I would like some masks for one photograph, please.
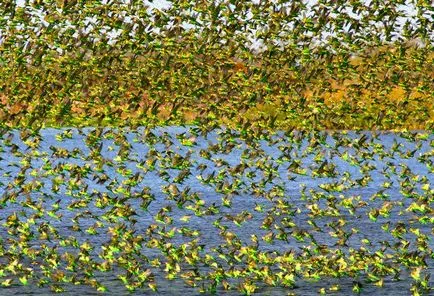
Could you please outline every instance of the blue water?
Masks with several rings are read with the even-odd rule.
[[[431,164],[434,160],[433,135],[413,140],[399,133],[377,133],[375,140],[372,133],[341,132],[316,135],[318,143],[313,145],[312,136],[295,132],[289,137],[281,132],[261,141],[247,142],[230,130],[217,130],[202,136],[185,127],[168,127],[151,130],[153,135],[143,133],[146,129],[128,130],[104,129],[100,139],[95,142],[96,153],[86,140],[86,136],[95,129],[44,129],[40,131],[40,146],[33,149],[23,142],[18,130],[5,134],[0,141],[0,195],[2,202],[0,213],[0,232],[4,253],[0,258],[0,270],[10,262],[7,252],[19,238],[19,234],[9,234],[5,221],[14,213],[24,222],[37,211],[23,205],[30,200],[50,211],[57,203],[59,219],[44,214],[31,228],[36,237],[27,244],[36,251],[44,244],[61,255],[67,252],[75,255],[80,248],[59,245],[60,239],[75,236],[79,245],[87,242],[94,247],[89,254],[97,262],[103,261],[98,256],[110,242],[109,228],[121,224],[134,231],[134,235],[147,238],[147,230],[152,225],[163,231],[185,227],[197,231],[198,236],[190,237],[179,234],[165,240],[176,246],[196,240],[203,248],[201,255],[211,254],[215,257],[229,251],[219,229],[213,225],[216,220],[232,232],[243,246],[252,244],[251,235],[258,236],[258,250],[279,254],[290,251],[300,254],[305,246],[312,246],[311,237],[299,242],[288,234],[288,240],[275,239],[270,243],[260,239],[271,231],[261,228],[267,216],[274,218],[274,224],[282,226],[286,217],[294,223],[292,230],[308,231],[318,244],[326,245],[330,250],[340,249],[347,256],[351,249],[367,248],[371,254],[382,249],[385,241],[392,245],[400,241],[382,228],[388,222],[390,229],[402,222],[408,228],[416,229],[429,237],[428,246],[431,250],[434,246],[432,240],[433,222],[423,223],[418,219],[423,216],[432,217],[432,211],[425,214],[407,209],[412,203],[425,197],[427,206],[432,205],[434,176]],[[354,278],[333,278],[323,277],[317,281],[298,278],[294,288],[272,287],[262,284],[256,292],[262,295],[285,295],[290,292],[300,295],[317,295],[320,288],[339,283],[342,289],[337,294],[351,294]],[[363,282],[363,295],[409,295],[412,282],[408,269],[401,266],[400,282],[386,276],[383,289],[364,282],[363,274],[358,280]],[[159,295],[200,294],[199,289],[186,286],[181,278],[170,281],[165,278],[164,265],[156,269],[144,260],[137,260],[142,268],[150,268],[155,275]],[[117,199],[135,211],[134,221],[121,218],[114,222],[104,219],[114,206],[97,207],[97,199],[105,194],[108,199]],[[180,209],[165,188],[171,184],[183,170],[189,173],[181,183],[174,183],[179,191],[195,195],[204,202],[198,213],[189,207],[195,203],[187,200]],[[95,272],[94,276],[105,285],[110,293],[123,295],[128,293],[116,275],[124,272],[123,267],[116,265],[114,270],[106,272]],[[14,278],[14,285],[0,289],[0,294],[50,294],[49,286],[37,287],[31,280],[28,286],[21,286],[12,273],[3,278]],[[345,246],[336,245],[337,239],[329,235],[333,230],[330,223],[345,220],[346,224],[337,227],[347,233],[356,228],[358,232],[349,237]],[[62,184],[53,192],[53,180],[61,178],[67,182],[73,179],[74,165],[88,170],[75,180],[79,182],[74,189]],[[144,244],[139,253],[151,260],[158,258],[164,263],[168,258],[156,247],[149,247]],[[84,285],[63,284],[67,294],[98,294],[94,288]],[[44,222],[55,229],[58,235],[46,240],[39,238],[38,225]],[[331,212],[330,200],[336,205],[337,216],[310,217],[312,206]],[[324,162],[335,165],[333,176],[317,176],[312,172]],[[379,215],[376,221],[369,219],[369,212],[383,207],[386,203],[391,204],[389,216]],[[42,270],[24,255],[20,263],[31,269],[36,278],[42,278]],[[156,214],[164,207],[168,210],[167,216],[173,219],[172,225],[166,225],[156,222]],[[142,209],[139,194],[145,189],[154,198],[146,210]],[[339,203],[352,197],[353,204],[366,203],[352,213]],[[229,217],[249,212],[251,217],[239,227]],[[409,231],[401,238],[410,241],[409,251],[416,251],[416,236]],[[293,216],[280,215],[277,207],[284,201],[290,209]],[[432,275],[434,266],[433,258],[428,256],[425,261],[429,267],[422,273]],[[332,183],[341,184],[341,191],[325,190],[325,186]],[[84,231],[99,222],[98,234],[92,235]],[[83,231],[74,231],[73,217],[83,212],[77,224]],[[224,291],[219,287],[218,294],[238,295],[239,291]],[[127,185],[128,178],[137,174],[137,184]],[[136,290],[137,294],[153,294],[149,288]],[[67,209],[71,204],[83,202],[83,208]],[[406,197],[405,186],[415,187],[413,193]],[[22,184],[18,176],[26,161],[28,168],[22,172]],[[224,197],[232,202],[230,207],[222,205]],[[61,157],[61,148],[74,156]],[[185,145],[188,141],[179,140],[181,136],[192,141],[195,145]],[[65,262],[60,258],[59,270],[64,270]],[[201,265],[200,270],[203,275],[210,269]],[[222,267],[229,270],[230,264],[222,260]],[[210,177],[218,177],[215,182],[203,182]],[[179,220],[186,215],[191,217],[187,223]],[[314,220],[320,230],[309,224],[308,220]],[[155,157],[154,167],[146,162]],[[177,168],[172,165],[177,156],[179,161]],[[384,194],[383,198],[373,196],[380,191]],[[247,262],[238,262],[234,266],[245,266]],[[15,200],[7,197],[17,192]],[[68,137],[61,139],[59,135],[68,133]],[[66,169],[65,164],[71,164],[72,170]],[[294,170],[297,165],[305,172]],[[232,173],[237,166],[240,174]],[[254,209],[262,206],[262,213]],[[389,247],[384,253],[393,252]],[[369,245],[363,242],[369,238]]]

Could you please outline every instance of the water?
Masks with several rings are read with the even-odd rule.
[[[217,220],[232,236],[231,241],[245,247],[254,245],[251,237],[256,234],[258,251],[275,256],[290,252],[302,256],[308,246],[321,245],[334,252],[339,249],[347,259],[352,250],[367,249],[368,256],[376,253],[395,254],[401,241],[409,241],[409,246],[400,250],[413,254],[417,251],[417,232],[428,237],[426,251],[419,251],[418,256],[424,255],[427,268],[422,274],[432,274],[434,266],[431,254],[433,225],[431,204],[433,199],[432,185],[434,180],[431,163],[434,159],[432,143],[434,137],[411,139],[392,133],[379,134],[374,140],[369,132],[328,135],[322,134],[315,145],[312,137],[294,133],[294,141],[281,133],[268,139],[252,143],[246,142],[224,130],[215,131],[204,136],[194,135],[185,127],[168,127],[153,130],[154,136],[144,134],[144,129],[129,131],[104,130],[100,139],[92,145],[86,138],[93,129],[45,129],[40,131],[40,146],[34,149],[20,139],[18,130],[5,135],[0,142],[0,195],[2,199],[0,214],[0,231],[4,254],[0,258],[0,269],[4,269],[13,260],[9,253],[21,251],[19,233],[7,233],[18,227],[4,224],[15,212],[21,224],[27,222],[33,216],[36,222],[28,227],[36,235],[27,242],[27,248],[41,252],[35,262],[23,255],[19,261],[25,267],[31,268],[34,275],[27,286],[19,285],[18,276],[7,270],[4,278],[15,279],[11,286],[0,289],[0,294],[18,295],[33,294],[42,295],[51,293],[48,285],[36,288],[36,281],[44,277],[40,258],[51,258],[50,252],[43,253],[43,245],[59,254],[57,269],[69,274],[64,253],[77,257],[80,247],[87,242],[94,248],[88,252],[95,265],[102,262],[103,248],[114,243],[112,229],[122,224],[136,238],[142,236],[145,240],[134,256],[126,260],[135,261],[142,270],[152,269],[160,295],[200,294],[199,288],[188,287],[180,277],[169,281],[164,270],[167,257],[157,246],[145,245],[150,240],[149,229],[154,228],[153,237],[179,248],[183,245],[188,249],[191,243],[202,246],[199,258],[211,253],[224,270],[246,267],[246,261],[231,262],[217,256],[231,252],[233,247],[224,238],[224,232],[215,225]],[[274,287],[259,282],[256,292],[262,295],[283,295],[291,292],[297,295],[317,295],[320,288],[340,284],[339,295],[351,294],[354,282],[361,281],[364,295],[408,295],[413,282],[408,269],[395,262],[400,268],[400,282],[386,275],[382,289],[366,282],[366,274],[361,274],[357,279],[349,277],[337,278],[323,276],[316,281],[297,276],[294,288]],[[106,286],[109,292],[121,295],[129,293],[116,275],[125,273],[125,267],[114,264],[112,271],[95,271],[93,277]],[[88,285],[58,284],[65,288],[65,294],[100,294]],[[126,205],[136,213],[128,218],[111,218]],[[342,243],[330,233],[340,231],[351,233],[352,229],[358,229]],[[335,164],[329,175],[315,175],[314,171],[323,165]],[[163,207],[171,222],[166,225],[157,221],[157,215]],[[399,239],[389,231],[399,226],[401,222],[407,230]],[[225,291],[219,285],[217,294],[238,295],[235,278],[233,290]],[[40,217],[34,216],[38,211],[25,205],[33,202],[36,208],[39,202],[45,211]],[[74,236],[78,245],[62,245],[61,240]],[[142,193],[151,198],[147,209],[143,208]],[[424,213],[410,208],[423,203],[427,206]],[[210,267],[198,265],[199,274],[206,275]],[[194,266],[182,261],[182,271],[193,270]],[[137,294],[155,294],[147,288],[135,290]],[[278,238],[279,228],[287,231],[287,239]],[[164,264],[155,268],[149,263],[157,258]],[[278,263],[269,265],[273,273],[279,272]],[[161,232],[174,231],[174,237],[164,237]],[[50,238],[39,237],[45,226]],[[268,219],[272,219],[270,229],[263,229]],[[183,191],[186,199],[182,205],[178,202]],[[233,220],[245,216],[239,227]],[[96,234],[85,232],[96,225]],[[322,210],[324,216],[314,216],[313,212]],[[267,242],[266,235],[275,235],[274,240]],[[335,182],[337,190],[326,188]],[[303,236],[299,241],[294,236],[295,232]],[[343,205],[354,204],[353,211]],[[189,237],[188,229],[197,232]],[[68,133],[62,141],[58,135]],[[47,212],[57,208],[51,217]],[[78,276],[84,271],[78,268]]]

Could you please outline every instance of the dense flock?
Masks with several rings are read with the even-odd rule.
[[[209,1],[183,0],[155,1],[131,0],[29,0],[0,2],[0,294],[48,294],[54,292],[88,295],[101,293],[178,295],[215,294],[303,295],[364,293],[378,295],[433,295],[434,173],[434,8],[431,0],[346,1],[324,0]]]
[[[293,131],[265,134],[260,139],[252,140],[231,129],[221,129],[209,132],[196,127],[166,127],[150,129],[112,129],[108,128],[48,129],[37,132],[5,131],[1,141],[1,218],[0,279],[2,287],[34,285],[57,292],[75,288],[69,284],[90,286],[99,291],[109,291],[115,279],[131,291],[159,291],[172,280],[206,293],[228,290],[248,294],[265,292],[272,287],[286,287],[286,293],[297,292],[299,283],[316,283],[316,293],[339,292],[346,280],[354,293],[405,281],[408,293],[431,293],[433,262],[433,207],[434,138],[427,132],[355,132],[335,131],[311,132]]]

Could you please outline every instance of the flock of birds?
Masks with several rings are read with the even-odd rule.
[[[430,1],[246,1],[166,1],[169,7],[150,7],[151,1],[134,0],[82,1],[73,0],[0,1],[0,284],[4,291],[27,288],[63,292],[83,286],[118,293],[119,281],[129,292],[178,294],[188,288],[202,293],[307,293],[306,284],[320,294],[358,292],[384,287],[394,295],[402,281],[413,295],[433,293],[433,258],[434,140],[433,75],[434,71],[432,6]],[[166,289],[178,286],[180,290],[170,292]]]
[[[259,293],[268,287],[285,287],[296,293],[299,282],[334,278],[353,279],[352,290],[357,293],[372,285],[380,287],[394,281],[413,279],[408,288],[415,294],[432,292],[430,277],[434,258],[432,236],[434,232],[433,204],[434,140],[431,133],[415,132],[392,133],[358,132],[283,132],[252,140],[231,129],[206,132],[196,127],[168,127],[157,129],[144,128],[136,130],[101,128],[46,130],[35,133],[14,131],[4,132],[1,142],[1,204],[0,284],[4,287],[16,285],[37,285],[58,292],[68,290],[68,284],[89,285],[100,291],[110,291],[104,273],[121,281],[129,291],[160,290],[159,280],[182,280],[184,284],[209,294],[229,290],[246,294]],[[319,288],[321,294],[342,291],[339,283]]]
[[[165,1],[168,7],[161,7],[142,0],[118,0],[87,2],[72,0],[27,0],[20,4],[15,1],[0,3],[0,78],[0,128],[38,128],[46,126],[141,126],[151,124],[178,125],[183,123],[213,126],[230,123],[232,128],[283,129],[294,127],[305,129],[431,129],[434,124],[432,107],[433,55],[434,33],[427,20],[432,19],[432,6],[425,1],[409,1],[404,5],[402,1],[318,1],[311,3],[305,0],[287,1],[197,1],[187,0]]]

